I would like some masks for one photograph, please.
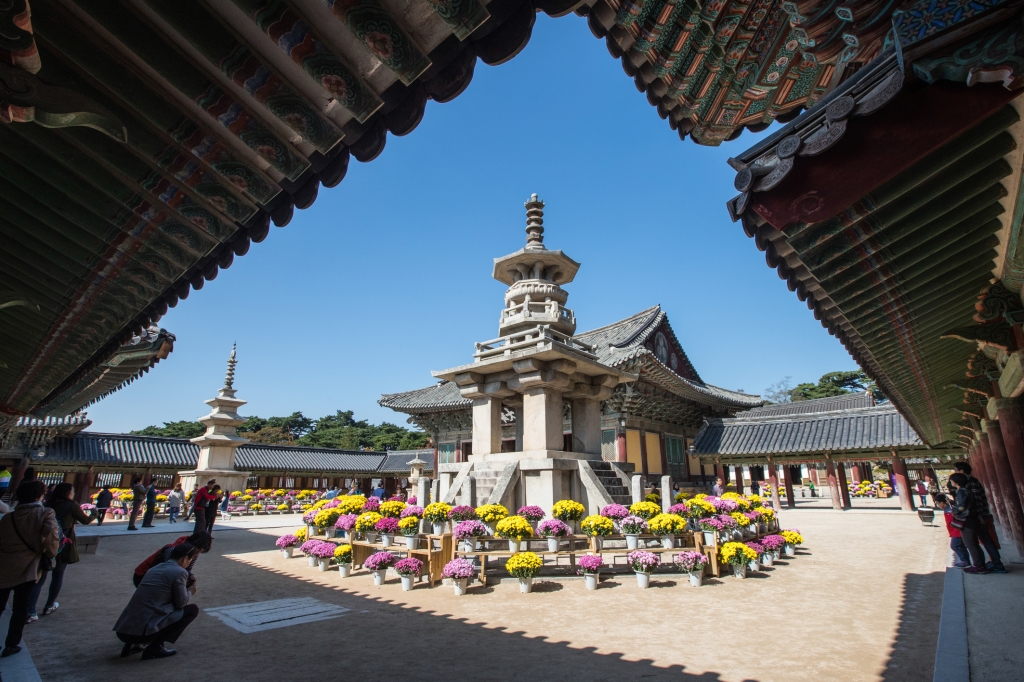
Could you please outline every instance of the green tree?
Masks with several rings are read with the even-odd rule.
[[[205,433],[206,427],[197,421],[186,421],[165,422],[163,427],[152,425],[140,430],[131,431],[130,434],[137,435],[178,438],[195,438]]]
[[[886,398],[877,387],[874,381],[870,380],[863,371],[853,370],[827,373],[820,378],[817,384],[805,383],[798,384],[791,392],[792,401],[800,401],[841,395],[859,391],[870,391],[876,402],[886,402]]]

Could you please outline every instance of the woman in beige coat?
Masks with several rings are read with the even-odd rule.
[[[45,492],[45,484],[37,480],[22,482],[14,494],[18,503],[14,510],[0,518],[0,614],[5,607],[10,596],[14,592],[12,613],[4,648],[0,657],[6,657],[21,652],[20,644],[28,612],[30,596],[34,586],[42,574],[40,561],[43,556],[54,557],[58,551],[58,527],[53,510],[43,506],[41,502]]]

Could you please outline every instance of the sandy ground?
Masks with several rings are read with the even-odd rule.
[[[520,595],[515,584],[471,588],[467,596],[456,598],[450,588],[421,586],[404,594],[397,578],[378,588],[364,572],[343,580],[336,571],[320,573],[301,558],[286,560],[273,547],[274,529],[222,530],[212,551],[197,564],[200,590],[195,599],[202,609],[293,597],[310,597],[351,609],[338,618],[249,634],[239,632],[203,613],[176,644],[179,655],[159,662],[117,658],[121,646],[109,629],[132,593],[131,568],[167,538],[118,535],[102,539],[97,553],[68,569],[59,611],[26,628],[26,638],[43,680],[171,680],[208,676],[277,680],[343,677],[375,681],[397,676],[410,680],[609,680],[845,680],[931,681],[946,551],[945,528],[922,526],[915,515],[875,508],[842,512],[806,508],[783,512],[783,526],[799,528],[807,539],[798,556],[743,581],[727,576],[693,589],[679,576],[654,577],[651,590],[638,590],[632,576],[614,577],[588,593],[580,580],[539,583],[531,595]]]

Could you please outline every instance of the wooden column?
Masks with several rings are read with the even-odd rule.
[[[904,511],[915,511],[915,505],[912,493],[909,487],[909,477],[908,477],[905,463],[902,458],[896,455],[895,451],[892,452],[891,462],[896,481],[897,490],[901,506]]]
[[[743,494],[743,476],[742,465],[733,465],[733,471],[736,488],[736,492],[739,494]]]
[[[773,463],[768,463],[768,480],[771,488],[772,506],[777,510],[781,510],[781,502],[779,492],[779,484],[778,469],[777,465]]]
[[[796,504],[793,489],[792,472],[790,466],[784,464],[783,469],[783,478],[785,489],[788,508],[795,508]]]
[[[830,458],[826,462],[826,472],[828,485],[834,509],[839,510],[844,510],[842,496],[839,487],[835,464]]]
[[[839,491],[843,510],[847,510],[852,508],[852,503],[850,497],[848,482],[846,474],[846,467],[844,463],[840,462],[837,468],[838,479],[837,483]]]
[[[808,466],[808,469],[810,481],[814,484],[816,488],[820,488],[820,483],[816,463],[811,462]]]
[[[1013,477],[1007,458],[1000,427],[997,421],[989,420],[982,420],[982,426],[988,435],[990,464],[1003,497],[1007,515],[1007,530],[1018,550],[1019,556],[1024,556],[1024,507],[1013,483]]]
[[[616,446],[617,462],[627,462],[626,436],[624,428],[617,431],[616,440]]]
[[[1017,491],[1019,499],[1024,503],[1024,403],[1018,399],[995,399],[999,425],[1010,470],[1012,474],[1013,484]]]
[[[715,464],[715,476],[722,478],[723,482],[723,488],[727,480],[724,466],[720,464]]]
[[[1005,506],[1004,498],[991,462],[990,450],[988,434],[980,429],[976,431],[977,453],[975,461],[982,466],[984,479],[979,477],[985,488],[995,520],[1008,532],[1010,528],[1007,510]]]

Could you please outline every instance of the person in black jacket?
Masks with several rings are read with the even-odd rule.
[[[102,525],[113,498],[113,494],[110,490],[109,486],[104,486],[97,496],[96,501],[97,525]]]
[[[217,517],[217,512],[223,493],[219,484],[213,486],[209,493],[213,496],[207,503],[205,518],[206,522],[206,532],[212,534],[213,525]]]
[[[88,525],[94,518],[85,514],[78,503],[74,499],[74,487],[69,483],[61,483],[56,485],[45,505],[54,511],[55,518],[63,533],[65,542],[56,555],[54,568],[50,571],[44,571],[34,587],[30,596],[27,622],[31,623],[38,619],[36,611],[37,602],[48,574],[50,578],[50,585],[47,598],[42,615],[48,615],[57,610],[59,604],[56,600],[62,587],[65,570],[69,564],[77,563],[80,559],[76,544],[75,524]]]
[[[144,528],[153,527],[153,518],[155,513],[156,497],[157,494],[155,485],[151,479],[146,491],[145,500],[145,509],[142,526]]]

